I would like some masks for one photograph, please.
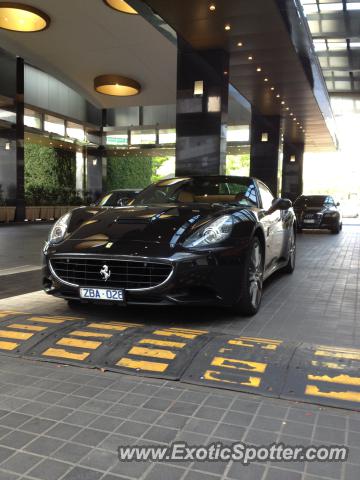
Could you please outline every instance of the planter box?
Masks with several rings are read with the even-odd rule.
[[[77,207],[71,206],[26,206],[26,212],[25,216],[28,221],[33,221],[41,219],[47,221],[60,219],[59,218],[63,215]]]
[[[40,218],[43,220],[53,220],[55,217],[55,207],[53,206],[41,206],[40,209]]]
[[[40,215],[41,206],[27,206],[25,210],[25,218],[29,221],[34,221],[41,218]]]
[[[9,222],[13,222],[15,219],[16,207],[0,206],[0,222],[4,222],[8,223]]]

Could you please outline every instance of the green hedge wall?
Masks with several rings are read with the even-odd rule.
[[[152,173],[152,161],[151,157],[145,156],[128,156],[124,157],[108,157],[107,162],[107,189],[108,191],[116,189],[127,188],[143,188],[147,186],[151,183]]]
[[[25,142],[25,192],[26,202],[28,205],[51,204],[66,204],[73,203],[76,196],[76,165],[75,152],[67,151]]]

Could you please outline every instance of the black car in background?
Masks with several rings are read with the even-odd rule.
[[[71,307],[81,301],[85,303],[159,305],[218,305],[232,307],[235,311],[249,315],[255,314],[260,306],[264,280],[280,268],[291,274],[295,267],[296,241],[296,221],[291,201],[274,197],[265,184],[251,177],[200,176],[173,178],[159,181],[139,193],[129,205],[110,208],[103,206],[78,208],[59,219],[53,227],[44,249],[43,285],[46,293],[67,299]]]
[[[304,229],[327,229],[334,233],[338,234],[342,229],[342,215],[338,207],[340,204],[335,202],[332,196],[324,195],[301,195],[294,203],[294,209],[297,219],[298,231],[300,232]]]

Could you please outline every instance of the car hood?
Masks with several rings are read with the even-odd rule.
[[[305,214],[310,213],[323,213],[326,209],[326,208],[322,206],[314,207],[296,207],[295,205],[294,209],[297,214],[301,213]]]
[[[132,206],[117,208],[92,208],[78,209],[73,212],[69,228],[68,241],[98,242],[143,242],[170,243],[184,234],[194,226],[227,210],[222,206],[214,207],[210,205],[195,206],[180,205],[157,205],[155,206]]]

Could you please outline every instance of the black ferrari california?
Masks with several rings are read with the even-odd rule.
[[[46,293],[64,298],[73,306],[80,302],[153,305],[219,305],[231,307],[241,314],[252,315],[258,311],[261,301],[264,280],[280,268],[291,274],[295,266],[296,242],[296,221],[290,200],[275,198],[265,184],[255,178],[224,176],[197,176],[162,180],[144,189],[126,206],[105,206],[77,208],[59,219],[52,228],[44,249],[43,286]]]

